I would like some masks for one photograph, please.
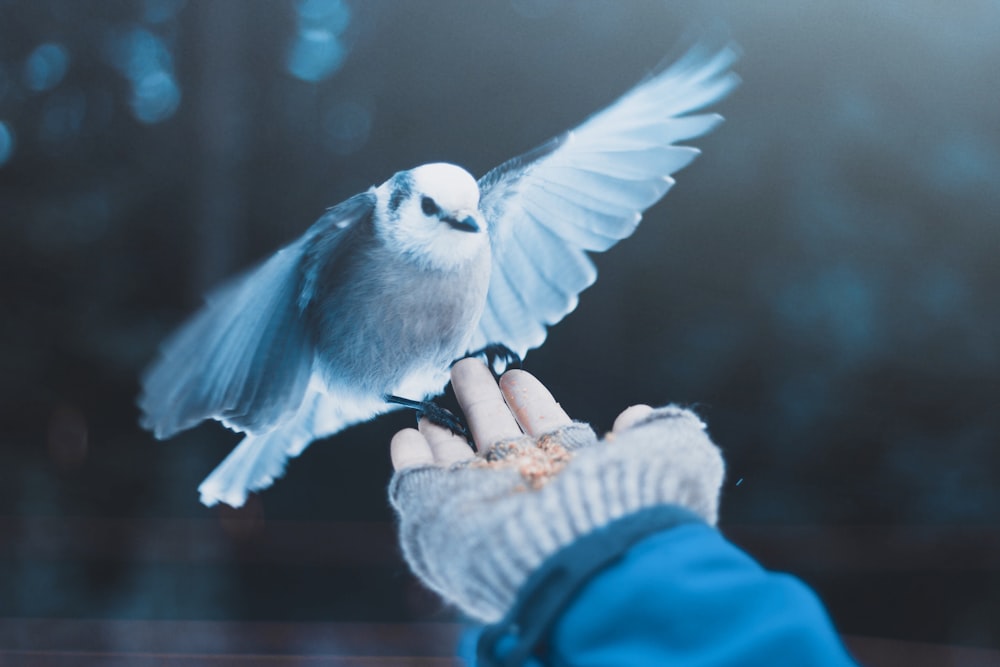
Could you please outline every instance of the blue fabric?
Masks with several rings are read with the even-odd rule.
[[[706,524],[683,524],[650,536],[634,544],[618,561],[593,577],[572,600],[545,638],[545,644],[526,665],[624,667],[681,665],[685,667],[768,666],[848,667],[856,665],[844,649],[821,603],[810,589],[794,577],[767,571]],[[503,639],[495,648],[499,658],[516,642]]]
[[[600,572],[615,564],[637,543],[653,534],[687,523],[705,523],[700,517],[687,509],[674,505],[656,505],[621,517],[584,535],[551,556],[527,578],[511,608],[500,621],[484,629],[477,648],[477,657],[484,666],[519,667],[532,654],[579,592]],[[501,655],[504,659],[498,663],[496,658]]]

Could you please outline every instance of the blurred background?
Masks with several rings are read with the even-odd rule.
[[[596,260],[601,277],[525,365],[547,383],[569,413],[605,430],[628,403],[673,401],[697,406],[729,460],[720,527],[769,567],[791,571],[817,589],[849,644],[872,664],[1000,665],[1000,39],[1000,5],[990,0],[801,2],[553,0],[394,2],[387,0],[0,0],[0,664],[160,664],[164,656],[189,664],[293,664],[304,655],[333,664],[449,664],[459,620],[412,580],[399,557],[386,498],[389,436],[413,418],[397,413],[316,443],[290,465],[284,479],[239,511],[201,507],[195,488],[240,438],[213,422],[162,444],[137,427],[138,377],[166,334],[197,308],[206,289],[298,236],[328,207],[404,168],[441,159],[478,174],[585,119],[698,34],[723,30],[742,48],[741,87],[718,107],[727,123],[695,144],[704,152],[630,238]]]

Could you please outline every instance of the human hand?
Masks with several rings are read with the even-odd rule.
[[[477,359],[468,358],[456,363],[452,371],[452,383],[481,459],[493,462],[511,458],[512,448],[517,449],[525,464],[555,465],[554,459],[566,459],[567,452],[596,442],[596,437],[589,426],[573,421],[555,400],[549,391],[533,376],[523,370],[510,370],[500,378],[499,385],[487,367]],[[416,429],[405,429],[396,434],[391,443],[392,462],[395,470],[428,465],[445,466],[474,460],[476,456],[466,439],[423,418]],[[647,406],[637,406],[630,411],[638,409],[653,410]],[[496,451],[497,446],[505,450],[502,455]]]
[[[624,516],[656,505],[681,505],[711,523],[715,521],[723,471],[722,457],[704,432],[704,424],[690,412],[673,406],[657,409],[637,405],[620,414],[611,433],[599,442],[589,426],[571,420],[541,383],[525,371],[508,371],[498,385],[482,362],[469,359],[456,364],[452,372],[453,385],[480,453],[476,456],[465,440],[423,419],[417,429],[404,429],[393,438],[391,448],[395,470],[388,494],[400,520],[400,539],[407,562],[426,585],[473,617],[486,622],[497,621],[512,604],[519,586],[545,559],[578,538]]]

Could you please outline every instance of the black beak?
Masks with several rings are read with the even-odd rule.
[[[445,222],[453,228],[460,231],[469,232],[480,232],[480,226],[473,216],[470,215],[460,220],[452,217],[443,217],[441,221]]]

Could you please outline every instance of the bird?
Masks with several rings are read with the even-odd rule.
[[[402,406],[433,410],[431,400],[446,389],[451,364],[466,356],[501,350],[489,359],[498,372],[544,342],[549,328],[575,309],[579,293],[596,281],[596,269],[588,253],[604,251],[633,233],[643,216],[674,184],[672,175],[701,153],[697,148],[678,144],[710,132],[723,118],[704,109],[727,95],[740,82],[732,68],[739,55],[735,46],[696,44],[678,59],[659,66],[619,98],[572,129],[486,172],[479,180],[460,166],[440,161],[405,170],[327,210],[299,237],[256,267],[224,283],[207,296],[205,305],[162,344],[158,355],[142,376],[141,424],[162,440],[211,418],[245,436],[198,487],[202,504],[241,507],[250,493],[267,489],[312,442]]]

